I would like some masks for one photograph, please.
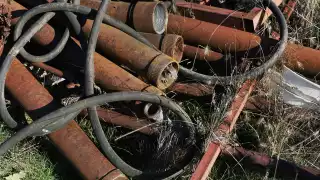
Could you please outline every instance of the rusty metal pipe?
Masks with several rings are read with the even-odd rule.
[[[210,50],[206,50],[201,48],[188,45],[184,45],[184,49],[183,54],[184,56],[191,59],[195,59],[203,61],[208,61],[208,62],[220,60],[224,57],[224,55],[220,53]]]
[[[140,32],[141,36],[142,35],[156,47],[164,53],[171,57],[178,62],[180,62],[182,58],[184,50],[184,42],[182,37],[178,35],[173,34],[157,35],[159,34],[146,33]]]
[[[318,180],[320,176],[320,170],[315,169],[307,167],[301,167],[293,163],[284,160],[271,157],[265,154],[253,151],[247,150],[241,147],[232,147],[227,145],[222,148],[222,154],[232,159],[236,159],[238,164],[240,162],[244,167],[251,168],[262,171],[263,173],[268,169],[271,176],[277,178],[286,179],[307,180],[305,179],[312,180]]]
[[[99,178],[108,179],[126,179],[126,177],[109,162],[100,152],[81,129],[74,120],[63,128],[49,135],[50,139],[57,147],[72,163],[85,179],[89,179],[91,180]],[[7,76],[6,83],[6,87],[16,100],[24,107],[31,117],[36,119],[60,107],[58,103],[53,100],[53,98],[49,93],[31,74],[16,58],[12,64]],[[77,153],[74,153],[74,149],[77,149]]]
[[[104,89],[108,90],[121,91],[143,91],[155,93],[160,95],[164,93],[153,86],[147,84],[142,81],[110,61],[99,54],[94,52],[95,74],[95,79],[96,83],[100,85]],[[64,51],[59,55],[59,59],[60,59],[67,64],[71,64],[77,67],[83,67],[84,60],[85,54],[78,45],[80,43],[74,39],[70,39],[66,45]],[[56,41],[54,41],[55,36],[61,37],[60,33],[47,24],[31,39],[36,42],[36,43],[46,48],[51,49],[56,45]],[[12,13],[14,14],[12,24],[15,24],[26,9],[26,8],[12,0],[11,5],[13,10]]]
[[[151,33],[162,34],[165,30],[167,26],[168,18],[168,13],[167,9],[162,2],[158,1],[159,2],[145,2],[139,1],[133,4],[125,2],[110,2],[106,11],[108,15],[125,23],[129,25],[138,31]],[[89,7],[94,9],[98,9],[100,5],[101,1],[91,0],[81,0],[81,5]]]
[[[312,76],[316,76],[317,80],[320,70],[320,51],[307,47],[290,43],[287,47],[284,53],[283,57],[285,60],[285,65],[291,69],[301,73],[305,75]]]
[[[139,119],[139,118],[126,115],[119,113],[115,111],[110,110],[98,107],[97,110],[99,118],[103,121],[107,123],[109,123],[117,125],[133,130],[137,130],[142,133],[149,135],[156,133],[156,129],[154,129],[150,122],[144,119]],[[80,114],[80,115],[85,116],[88,114],[86,109],[84,109]]]
[[[208,46],[212,48],[226,52],[246,51],[253,48],[258,47],[261,41],[260,37],[250,33],[227,27],[194,19],[189,18],[181,16],[170,14],[169,16],[168,27],[167,29],[168,33],[177,34],[181,35],[186,43],[191,44],[197,46],[199,45]]]
[[[102,24],[100,30],[97,46],[97,48],[101,50],[105,56],[115,60],[127,66],[138,73],[146,78],[160,89],[164,89],[170,86],[177,78],[177,76],[179,65],[175,60],[170,57],[155,50],[149,47],[123,32],[112,27],[104,24]],[[86,35],[89,35],[93,22],[92,20],[87,20],[84,26],[83,25],[83,30]]]
[[[214,87],[198,83],[175,83],[167,89],[170,91],[173,91],[179,94],[183,94],[185,95],[199,97],[201,96],[212,95],[214,91]]]
[[[315,76],[318,80],[318,76],[320,71],[320,51],[318,50],[303,46],[292,43],[288,43],[288,44],[282,56],[284,64],[291,69],[304,75],[311,76]],[[277,40],[269,38],[270,39],[265,39],[263,40],[261,45],[263,50],[267,53],[272,50],[274,49],[269,47],[275,47],[278,42]]]

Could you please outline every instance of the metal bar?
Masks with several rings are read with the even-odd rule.
[[[297,0],[289,0],[286,4],[283,10],[283,13],[286,18],[287,22],[289,20],[291,16],[294,11],[295,8],[297,4]]]
[[[193,3],[180,1],[177,1],[176,4],[180,13],[184,16],[189,14],[190,10],[192,11],[192,15],[197,19],[203,21],[221,25],[224,26],[241,30],[250,32],[254,32],[261,24],[265,22],[272,13],[271,13],[269,9],[265,10],[260,8],[256,8],[252,9],[249,13],[221,8]],[[278,5],[282,4],[282,0],[272,0]]]
[[[247,81],[243,84],[230,107],[224,120],[215,133],[216,137],[224,137],[231,132],[242,110],[243,109],[250,94],[254,88],[256,82],[257,81],[253,80],[251,81]],[[205,180],[208,176],[221,150],[221,145],[219,140],[215,138],[209,145],[204,155],[198,165],[191,178],[191,180]]]
[[[85,179],[90,179],[90,180],[102,178],[107,179],[114,178],[109,176],[108,173],[116,169],[100,152],[81,129],[75,121],[72,121],[63,128],[53,133],[49,134],[49,138],[66,157],[79,171]],[[31,117],[36,119],[60,107],[58,103],[54,101],[52,96],[49,93],[31,74],[16,58],[12,64],[7,76],[6,83],[6,87],[13,96],[26,110]],[[127,178],[119,171],[117,179],[125,179]],[[74,153],[74,149],[77,149],[77,153]]]

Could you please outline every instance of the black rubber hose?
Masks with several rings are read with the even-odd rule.
[[[0,156],[11,147],[23,139],[44,129],[54,123],[59,123],[61,120],[66,122],[71,120],[72,115],[77,113],[84,108],[88,108],[108,102],[137,100],[149,102],[161,105],[170,109],[177,114],[178,114],[182,121],[177,121],[173,124],[181,125],[189,130],[189,138],[185,142],[186,145],[193,145],[195,140],[195,132],[192,121],[191,121],[186,113],[176,104],[164,97],[161,97],[153,94],[136,92],[125,92],[121,93],[115,93],[97,96],[88,98],[53,112],[35,121],[30,125],[20,131],[0,145]],[[0,69],[0,82],[2,83],[0,86],[1,95],[0,102],[0,113],[2,118],[5,119],[8,124],[15,126],[15,122],[7,111],[4,99],[4,85],[7,72],[13,59],[31,38],[45,23],[49,21],[54,14],[55,13],[48,13],[49,15],[42,16],[40,20],[38,20],[36,24],[33,24],[29,30],[19,38],[6,57]],[[95,132],[98,136],[103,150],[112,163],[127,175],[135,177],[138,176],[142,176],[152,178],[165,177],[174,174],[188,164],[184,163],[177,168],[173,168],[168,170],[153,172],[143,172],[132,167],[123,161],[112,149],[105,136],[98,118],[93,116],[92,121]],[[98,34],[101,18],[104,12],[99,12],[97,18],[99,19],[94,21],[94,26],[90,35],[90,42],[88,47],[86,68],[88,72],[86,74],[86,95],[93,95],[91,87],[93,87],[93,72],[92,59]],[[47,9],[47,11],[69,11],[68,7],[75,7],[75,12],[82,10],[81,6],[77,6],[64,3],[54,3],[45,5],[53,7],[53,9]],[[32,17],[31,13],[37,14],[46,12],[46,11],[38,12],[30,10],[31,14],[27,12],[23,17],[22,16],[16,26],[16,29],[22,29],[26,21]],[[59,9],[59,7],[65,7],[65,9]]]
[[[5,90],[5,79],[8,71],[12,62],[13,58],[15,58],[20,51],[26,43],[30,41],[30,40],[34,35],[36,33],[53,17],[54,17],[55,13],[48,13],[47,15],[43,16],[32,25],[28,31],[28,33],[23,34],[11,49],[7,55],[1,67],[0,68],[0,94],[1,92],[0,101],[0,114],[2,118],[3,121],[11,128],[16,128],[19,124],[12,118],[7,109],[6,106],[4,94]]]
[[[261,75],[265,72],[276,63],[284,51],[287,44],[288,36],[288,30],[286,21],[281,11],[278,7],[273,1],[269,0],[264,0],[264,5],[270,9],[276,18],[277,22],[279,23],[280,31],[280,40],[278,44],[278,47],[274,53],[270,58],[268,58],[270,59],[260,66],[255,68],[254,69],[239,75],[229,76],[212,76],[201,74],[181,66],[179,71],[185,76],[194,80],[210,85],[216,84],[229,85],[231,82],[240,81],[240,82],[245,80],[252,79],[256,78]]]
[[[29,53],[23,48],[20,51],[20,55],[30,62],[46,62],[51,60],[61,53],[61,52],[64,48],[69,38],[69,34],[70,35],[68,28],[67,30],[67,27],[61,39],[57,45],[53,50],[48,53],[44,55],[38,56],[32,55]],[[16,41],[20,36],[21,35],[23,26],[25,25],[27,21],[22,21],[19,23],[22,28],[15,28],[14,35],[14,40]],[[49,12],[44,15],[45,16],[49,17],[51,16],[56,14],[53,12]]]

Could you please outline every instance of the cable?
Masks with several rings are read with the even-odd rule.
[[[66,107],[61,108],[51,113],[40,118],[29,125],[23,128],[0,145],[0,156],[2,155],[19,142],[24,139],[35,134],[38,134],[55,124],[67,123],[83,109],[88,108],[91,122],[95,133],[104,153],[113,164],[124,173],[131,177],[142,177],[150,179],[164,178],[169,176],[173,178],[191,161],[186,161],[182,162],[175,167],[168,170],[160,170],[155,172],[143,171],[136,169],[125,162],[119,157],[113,149],[105,136],[96,111],[95,106],[107,103],[121,101],[143,101],[160,105],[169,109],[179,116],[181,120],[172,122],[175,128],[184,129],[188,130],[188,136],[184,141],[185,146],[192,147],[195,143],[195,129],[192,122],[189,117],[180,106],[165,97],[159,96],[154,94],[138,92],[122,92],[93,96],[94,70],[93,58],[101,21],[106,21],[111,22],[120,27],[123,27],[126,31],[131,33],[139,39],[139,33],[138,33],[108,16],[104,15],[104,10],[108,4],[108,0],[104,0],[101,4],[97,14],[93,13],[95,11],[87,7],[65,3],[52,3],[38,6],[25,13],[19,20],[16,25],[14,32],[15,39],[18,39],[5,58],[0,69],[0,114],[2,119],[7,123],[9,127],[13,128],[17,126],[16,121],[11,116],[7,110],[4,97],[5,79],[11,64],[14,58],[21,51],[25,45],[55,14],[53,11],[59,11],[70,12],[68,16],[73,12],[85,15],[96,15],[90,35],[88,46],[86,49],[85,95],[94,97],[89,97]],[[20,37],[23,28],[27,21],[36,15],[46,13],[35,23]],[[63,43],[59,43],[58,47],[51,51],[51,56],[41,62],[47,61],[59,52],[64,47]],[[54,128],[61,128],[59,125]],[[144,41],[144,37],[140,40]],[[53,131],[58,129],[51,129]]]
[[[284,51],[287,43],[288,37],[288,30],[285,18],[282,13],[281,11],[275,3],[271,0],[263,0],[265,7],[267,7],[271,10],[279,24],[280,30],[280,39],[278,47],[274,54],[269,58],[270,59],[260,66],[254,69],[239,75],[229,76],[212,76],[201,74],[181,66],[179,72],[185,76],[194,80],[196,80],[209,85],[217,84],[226,85],[230,84],[230,82],[243,81],[256,78],[261,75],[265,72],[276,63]],[[251,0],[245,0],[247,1],[245,2],[249,1]]]

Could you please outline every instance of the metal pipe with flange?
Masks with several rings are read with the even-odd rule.
[[[120,1],[116,2],[112,1],[114,2],[110,2],[106,11],[108,15],[127,24],[136,30],[143,32],[160,34],[164,33],[166,29],[168,20],[168,13],[167,9],[161,1],[153,2],[147,2],[139,1],[132,3],[122,2]],[[100,5],[101,1],[91,0],[80,0],[81,5],[89,7],[94,9],[98,9]]]
[[[146,33],[140,32],[140,34],[144,36],[147,40],[160,50],[167,55],[171,57],[178,62],[180,62],[182,58],[184,50],[184,42],[182,37],[178,35],[173,34],[169,34],[161,35],[150,33]]]
[[[147,79],[150,82],[160,89],[165,89],[171,85],[177,79],[179,66],[178,62],[172,58],[154,49],[149,47],[141,42],[121,31],[105,24],[101,24],[100,31],[97,44],[97,48],[103,53],[103,55],[120,63],[127,66],[131,69]],[[83,25],[83,30],[86,35],[89,35],[93,22],[92,20],[87,20],[84,26]]]

